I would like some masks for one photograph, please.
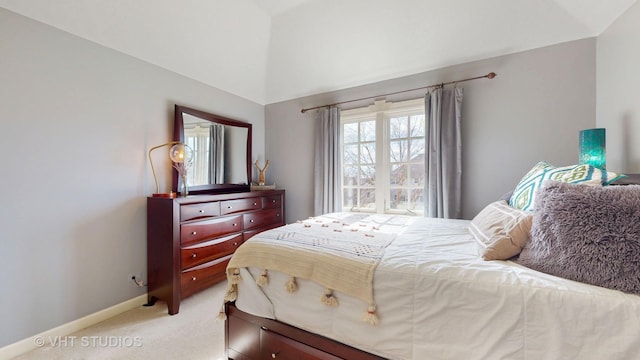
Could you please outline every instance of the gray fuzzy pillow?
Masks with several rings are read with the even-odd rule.
[[[618,290],[629,293],[640,294],[640,185],[616,186],[586,186],[547,180],[537,193],[535,203],[535,214],[532,226],[530,240],[522,251],[517,262],[523,265],[542,272],[577,281]]]

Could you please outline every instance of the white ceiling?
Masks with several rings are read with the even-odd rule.
[[[84,38],[261,104],[267,104],[318,93],[346,88],[457,64],[599,35],[637,0],[242,0],[0,0],[0,6]]]

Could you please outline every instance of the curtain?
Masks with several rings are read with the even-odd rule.
[[[211,179],[210,183],[215,184],[224,184],[224,165],[225,167],[224,159],[225,137],[224,131],[225,131],[224,125],[218,124],[211,124],[210,131],[211,146],[210,167],[210,171]]]
[[[341,158],[340,148],[341,144],[340,135],[340,122],[339,118],[340,110],[336,106],[319,110],[316,115],[317,133],[315,147],[314,180],[314,211],[316,216],[332,212],[339,211],[342,209]]]
[[[452,218],[457,219],[461,217],[462,146],[461,141],[461,113],[463,94],[463,88],[456,88],[446,90],[441,87],[430,90],[425,96],[426,145],[425,164],[425,217]]]
[[[190,186],[197,185],[201,185],[210,183],[209,178],[209,147],[210,129],[201,126],[187,127],[185,125],[184,132],[185,143],[193,149],[194,153],[192,166],[187,168],[187,181]]]

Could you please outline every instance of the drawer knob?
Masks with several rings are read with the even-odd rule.
[[[192,281],[196,281],[197,279],[198,278],[194,276],[193,278],[192,276]]]
[[[228,206],[228,209],[232,209],[232,206]]]
[[[233,246],[237,246],[238,244],[239,243],[235,242],[234,241]]]
[[[236,227],[237,225],[238,224],[234,223],[233,226]]]
[[[250,222],[253,223],[254,221],[254,219],[250,219]]]
[[[195,254],[194,252],[191,256],[191,258],[196,258],[197,256],[196,252]]]
[[[198,211],[201,213],[204,213],[205,211],[206,210],[202,209]]]
[[[274,360],[277,356],[277,354],[280,352],[275,352],[271,354],[271,356]]]
[[[257,206],[257,203],[255,202],[254,201],[253,206]]]
[[[190,235],[194,236],[198,233],[195,231],[194,231],[190,233],[192,234]]]
[[[276,202],[275,198],[273,201],[272,199],[272,203],[276,203]]]

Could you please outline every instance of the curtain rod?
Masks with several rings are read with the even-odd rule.
[[[439,87],[447,85],[479,79],[485,78],[492,79],[498,75],[494,72],[490,72],[490,73],[486,75],[469,78],[443,83],[435,84],[427,86],[406,90],[367,97],[351,100],[344,101],[331,104],[301,109],[301,114],[311,110],[327,107],[369,99],[385,96],[393,95],[422,89],[426,89],[435,87]]]

